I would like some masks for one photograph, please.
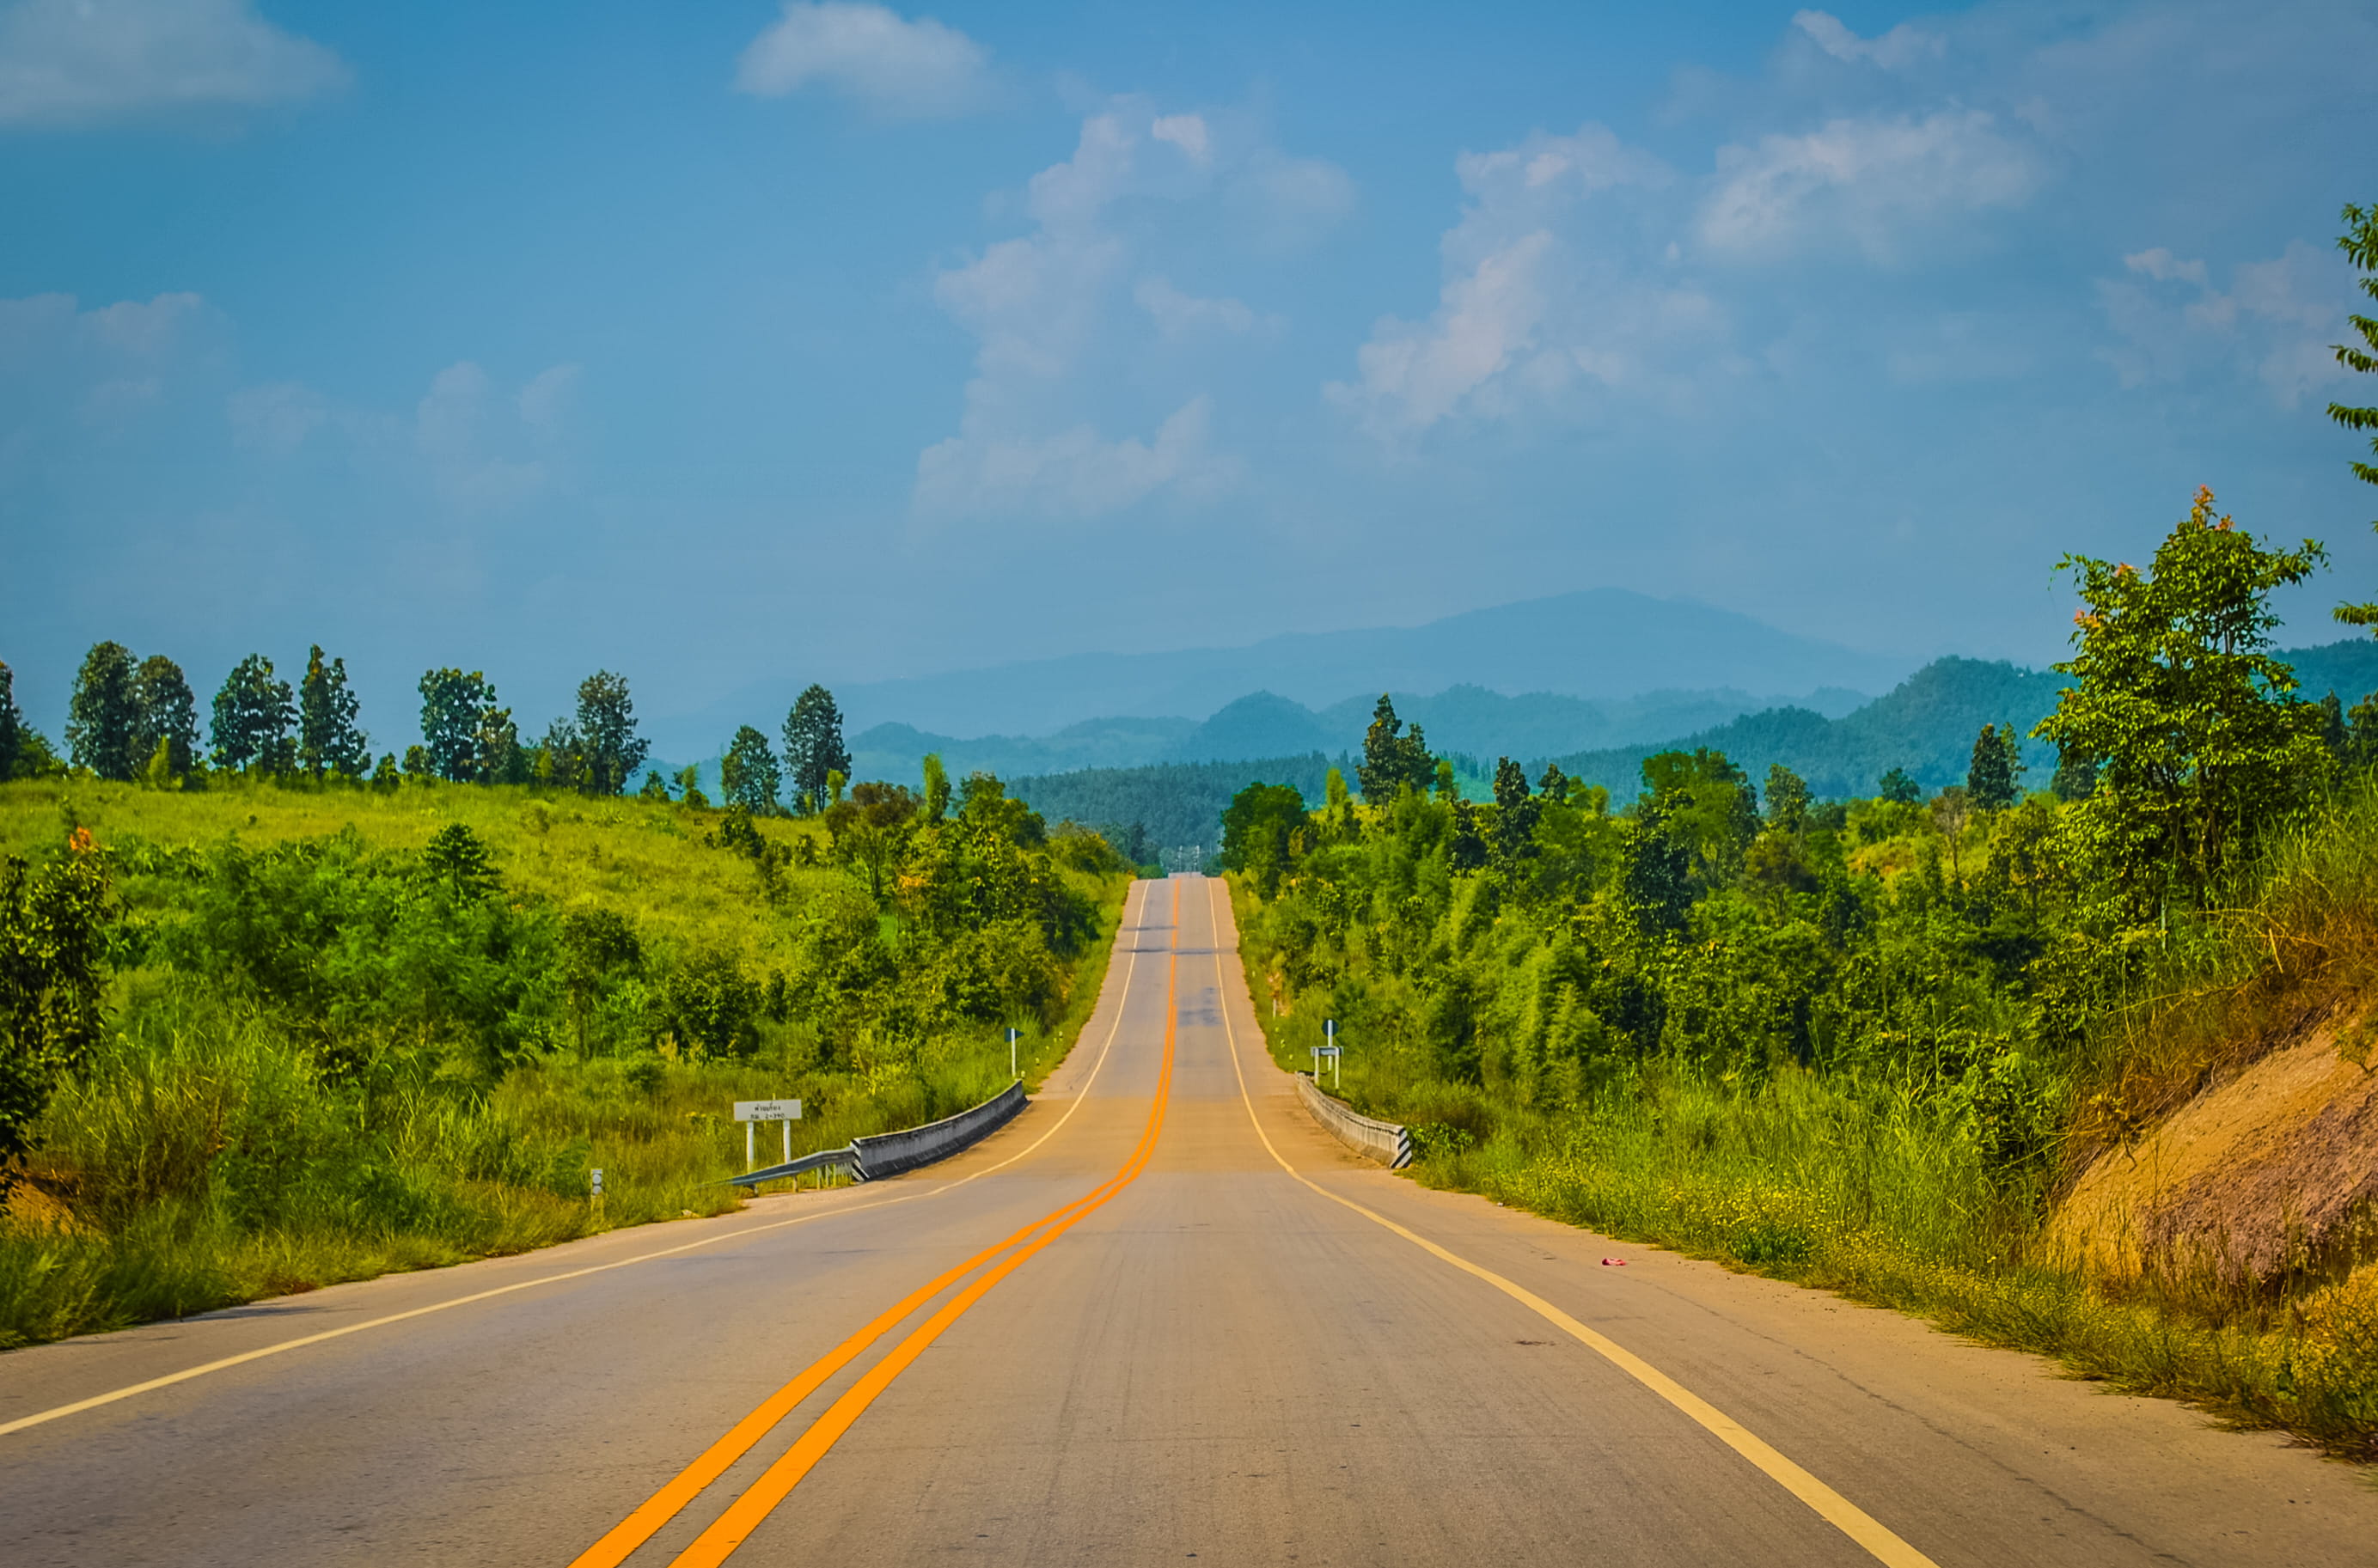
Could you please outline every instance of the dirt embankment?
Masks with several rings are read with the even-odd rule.
[[[2212,1275],[2228,1285],[2254,1285],[2309,1271],[2341,1272],[2373,1251],[2372,1198],[2378,1196],[2378,1073],[2339,1053],[2337,1029],[2324,1026],[2211,1084],[2133,1143],[2105,1150],[2085,1170],[2050,1220],[2050,1245],[2094,1274],[2113,1279]]]

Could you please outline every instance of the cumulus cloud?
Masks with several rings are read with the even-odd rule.
[[[1795,26],[1829,55],[1844,62],[1871,64],[1887,70],[1900,70],[1924,60],[1941,57],[1946,53],[1947,40],[1904,22],[1875,39],[1862,38],[1832,15],[1813,9],[1797,12],[1792,19]]]
[[[436,489],[448,500],[472,508],[499,508],[522,501],[546,487],[549,476],[543,456],[522,455],[523,449],[539,447],[559,434],[562,398],[579,372],[575,365],[558,365],[542,372],[511,396],[511,418],[506,418],[493,381],[477,364],[464,360],[438,372],[414,411],[412,439]]]
[[[333,51],[270,25],[248,0],[20,0],[0,12],[0,125],[67,125],[95,123],[180,109],[256,106],[302,100],[341,87],[349,76]]]
[[[2214,286],[2209,264],[2158,246],[2124,257],[2127,278],[2098,281],[2098,305],[2120,341],[2102,353],[2125,388],[2183,380],[2194,374],[2225,366],[2252,375],[2279,406],[2290,409],[2324,384],[2343,375],[2330,346],[2342,331],[2351,286],[2350,269],[2333,254],[2298,239],[2276,257],[2236,265],[2227,293]]]
[[[935,279],[935,300],[979,340],[974,375],[966,387],[957,433],[920,454],[913,497],[920,515],[1011,511],[1078,521],[1125,508],[1158,494],[1208,495],[1234,481],[1239,465],[1211,450],[1212,403],[1204,392],[1182,389],[1153,437],[1109,437],[1085,413],[1084,375],[1092,362],[1153,329],[1170,341],[1202,335],[1245,338],[1272,323],[1242,300],[1200,298],[1176,287],[1161,272],[1142,272],[1127,295],[1139,319],[1134,328],[1123,289],[1171,217],[1209,233],[1215,208],[1230,209],[1248,184],[1273,172],[1277,151],[1197,114],[1159,115],[1144,101],[1122,100],[1085,118],[1072,156],[1032,175],[1023,195],[1030,233],[992,244]],[[1126,201],[1145,221],[1122,224],[1114,213]]]
[[[891,117],[927,118],[962,114],[981,105],[988,94],[989,66],[987,53],[967,35],[926,17],[910,21],[883,6],[829,0],[815,5],[788,0],[780,18],[748,45],[738,61],[736,90],[764,97],[785,96],[814,85],[829,85]]]
[[[1718,176],[1699,212],[1699,237],[1714,251],[1773,256],[1849,241],[1873,261],[1893,261],[1948,220],[1975,210],[2018,206],[2033,192],[2040,177],[2032,153],[2000,130],[1993,114],[1975,109],[1944,109],[1925,116],[1838,118],[1808,133],[1768,135],[1753,145],[1722,148],[1717,156]]]
[[[328,401],[319,391],[297,382],[282,381],[239,389],[227,401],[226,414],[235,439],[240,445],[281,459],[294,453],[313,434],[330,422],[333,414]]]
[[[70,408],[86,425],[117,425],[161,401],[212,357],[221,322],[199,294],[173,293],[83,310],[73,296],[53,293],[0,301],[0,424],[23,431],[48,425]]]
[[[1243,336],[1255,329],[1260,322],[1256,313],[1237,298],[1199,298],[1176,288],[1166,277],[1153,275],[1141,279],[1134,290],[1134,299],[1151,318],[1161,336],[1170,341],[1181,341],[1210,333]]]
[[[1031,512],[1073,521],[1094,519],[1135,504],[1168,487],[1196,497],[1219,492],[1236,480],[1239,464],[1209,451],[1210,403],[1201,396],[1182,406],[1162,423],[1153,441],[1105,439],[1087,423],[1046,437],[963,434],[930,447],[919,459],[916,499],[921,509],[934,513]]]
[[[1666,272],[1666,262],[1612,242],[1611,229],[1625,223],[1609,201],[1624,194],[1654,192],[1673,183],[1673,170],[1596,124],[1568,136],[1537,134],[1512,148],[1459,156],[1455,170],[1471,201],[1461,220],[1440,242],[1445,279],[1435,313],[1424,322],[1384,318],[1356,353],[1356,378],[1327,387],[1326,396],[1382,439],[1416,433],[1459,413],[1493,417],[1555,401],[1574,389],[1592,387],[1668,396],[1675,389],[1664,367],[1680,347],[1705,344],[1720,325],[1720,313],[1704,293]]]

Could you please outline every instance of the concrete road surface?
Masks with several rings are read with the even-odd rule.
[[[1024,1116],[960,1158],[885,1184],[759,1199],[742,1215],[623,1231],[526,1256],[378,1281],[0,1357],[0,1564],[1868,1564],[2378,1563],[2378,1494],[2364,1475],[2264,1436],[2227,1434],[2180,1406],[2106,1394],[2025,1357],[1964,1345],[1908,1320],[1441,1193],[1357,1161],[1315,1127],[1261,1047],[1220,883],[1183,877],[1135,888],[1098,1011],[1068,1061]]]

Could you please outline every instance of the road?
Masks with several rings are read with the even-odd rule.
[[[1135,887],[1098,1010],[1072,1055],[1023,1117],[955,1160],[884,1184],[761,1198],[740,1215],[621,1231],[525,1256],[371,1282],[0,1357],[0,1563],[45,1564],[1156,1563],[2370,1564],[2378,1561],[2378,1488],[2270,1436],[2227,1433],[2178,1405],[2117,1396],[1899,1317],[1442,1193],[1357,1161],[1315,1127],[1261,1047],[1220,883],[1183,877]]]

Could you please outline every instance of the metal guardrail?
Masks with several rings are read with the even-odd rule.
[[[848,1146],[808,1155],[793,1161],[754,1170],[730,1179],[726,1185],[752,1186],[835,1166],[847,1169],[859,1181],[881,1179],[929,1165],[962,1151],[1013,1119],[1029,1102],[1019,1081],[978,1107],[917,1128],[856,1139]]]
[[[918,1128],[852,1140],[862,1180],[879,1179],[936,1162],[964,1149],[1014,1118],[1028,1102],[1021,1083],[1016,1081],[997,1095],[970,1109]]]
[[[1320,1090],[1310,1074],[1300,1071],[1295,1073],[1298,1095],[1311,1114],[1338,1139],[1357,1153],[1397,1170],[1409,1165],[1413,1155],[1411,1134],[1405,1126],[1363,1116]]]

